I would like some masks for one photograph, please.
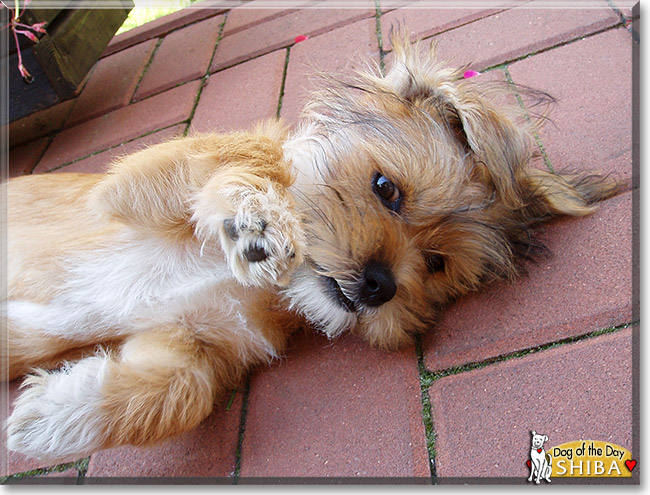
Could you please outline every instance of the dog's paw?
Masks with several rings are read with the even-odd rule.
[[[302,263],[304,248],[304,234],[290,197],[281,194],[269,185],[266,189],[242,194],[234,217],[224,219],[222,230],[222,246],[227,257],[230,268],[238,280],[243,284],[260,286],[269,283],[281,286],[287,285],[294,269]]]
[[[97,375],[103,368],[103,360],[99,358],[88,358],[81,364],[70,369],[65,369],[52,373],[40,370],[25,379],[23,386],[24,390],[16,400],[14,410],[7,420],[7,448],[38,459],[51,462],[76,459],[101,448],[104,441],[104,432],[106,419],[100,414]]]

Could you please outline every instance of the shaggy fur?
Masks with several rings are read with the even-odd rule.
[[[211,412],[215,398],[237,384],[249,368],[281,355],[289,335],[306,323],[332,337],[349,330],[381,348],[392,349],[412,342],[412,336],[433,326],[444,303],[496,278],[513,279],[520,271],[520,259],[540,250],[530,228],[556,215],[584,215],[594,211],[594,203],[614,193],[616,185],[602,177],[579,174],[553,174],[532,165],[537,155],[530,126],[497,101],[501,94],[439,63],[433,55],[407,43],[408,35],[394,37],[394,63],[387,75],[364,73],[349,83],[330,82],[324,91],[315,95],[300,126],[291,133],[275,121],[247,133],[182,138],[135,153],[115,163],[107,175],[60,174],[22,177],[8,181],[9,292],[6,307],[9,346],[8,379],[31,372],[8,423],[8,448],[48,460],[87,455],[99,449],[124,444],[146,445],[194,427]]]

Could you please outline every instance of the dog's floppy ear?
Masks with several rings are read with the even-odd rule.
[[[532,430],[531,432],[532,436],[535,436],[536,435],[536,431]]]
[[[541,122],[528,122],[521,114],[521,109],[509,102],[497,103],[506,93],[502,84],[480,84],[471,79],[464,79],[462,69],[452,70],[437,60],[436,47],[432,44],[428,52],[419,43],[411,44],[408,31],[400,30],[392,32],[393,63],[384,81],[405,101],[426,111],[449,130],[449,134],[463,147],[473,164],[472,178],[494,190],[496,199],[510,210],[521,210],[525,220],[560,215],[582,216],[593,212],[595,203],[616,193],[618,186],[614,180],[596,174],[576,173],[553,173],[532,168],[531,163],[539,156],[538,147],[531,137]],[[554,100],[543,92],[520,88],[520,94],[533,98],[536,104],[548,104]]]
[[[545,442],[549,440],[547,436],[545,434],[544,436],[544,440]]]
[[[548,217],[561,215],[582,216],[592,213],[596,209],[595,203],[615,195],[619,188],[618,182],[613,178],[596,174],[567,172],[563,173],[554,173],[534,168],[530,168],[522,174],[519,180],[526,199],[524,211],[527,218],[543,220]]]
[[[406,30],[392,32],[393,62],[385,80],[402,99],[428,112],[434,119],[447,128],[451,135],[468,154],[474,163],[475,177],[494,189],[500,201],[513,209],[523,206],[515,179],[515,171],[525,166],[534,156],[528,133],[488,99],[483,91],[488,91],[488,85],[479,87],[474,81],[462,79],[463,69],[450,69],[437,60],[436,46],[432,43],[428,51],[419,43],[412,45]]]

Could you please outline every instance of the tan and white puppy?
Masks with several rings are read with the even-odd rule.
[[[152,147],[118,160],[107,175],[55,174],[20,177],[3,185],[8,201],[8,297],[3,309],[8,326],[8,379],[29,374],[8,423],[8,448],[49,460],[84,456],[100,449],[123,444],[147,445],[196,426],[212,410],[215,397],[227,392],[255,365],[281,356],[290,333],[307,324],[333,338],[346,330],[388,350],[410,343],[413,335],[433,327],[445,303],[496,278],[513,279],[520,271],[522,259],[541,250],[531,228],[555,215],[584,215],[594,211],[594,203],[614,193],[616,187],[605,178],[583,174],[554,174],[533,166],[538,153],[528,124],[496,100],[502,93],[441,64],[433,55],[408,44],[408,34],[394,37],[393,65],[386,75],[365,72],[349,83],[332,82],[313,98],[300,125],[291,132],[275,122],[246,133],[189,136]]]

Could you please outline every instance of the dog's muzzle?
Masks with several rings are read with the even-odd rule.
[[[375,262],[371,262],[364,268],[359,287],[357,296],[354,301],[347,297],[343,292],[338,282],[333,277],[322,277],[326,288],[348,312],[356,312],[358,304],[360,304],[370,307],[378,307],[391,300],[395,295],[397,288],[394,277],[391,270],[383,264]]]

